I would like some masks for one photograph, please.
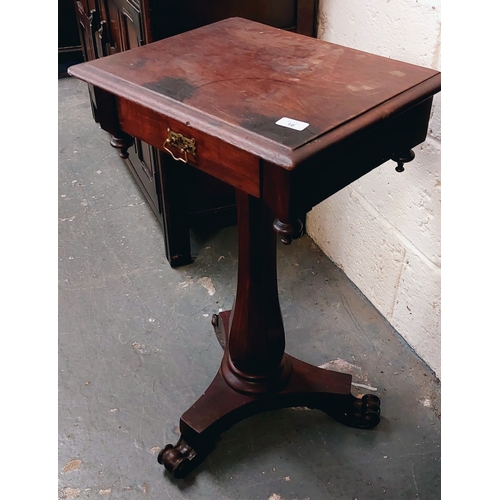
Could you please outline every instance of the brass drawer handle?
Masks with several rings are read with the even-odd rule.
[[[185,162],[183,163],[188,163],[188,154],[190,154],[194,157],[196,157],[196,142],[194,138],[189,139],[185,137],[181,134],[175,132],[168,128],[168,134],[167,139],[163,142],[163,147],[175,160]],[[184,154],[184,158],[180,157],[176,157],[173,153],[167,146],[167,144],[175,147],[181,150]]]

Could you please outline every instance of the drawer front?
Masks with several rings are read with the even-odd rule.
[[[173,156],[187,161],[191,165],[255,197],[260,197],[260,171],[258,158],[219,139],[208,135],[187,125],[150,110],[138,104],[117,96],[117,107],[120,127],[123,131],[148,143],[162,151],[166,151],[165,145]],[[175,133],[180,134],[185,138],[190,140],[194,139],[195,149],[194,154],[182,150],[175,146],[175,139],[169,144],[165,142],[168,136],[169,129]]]

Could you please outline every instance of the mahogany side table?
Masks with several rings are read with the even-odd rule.
[[[238,274],[236,298],[232,309],[214,316],[212,322],[224,348],[221,366],[207,390],[180,418],[181,437],[176,445],[168,445],[158,454],[158,461],[177,478],[187,475],[208,455],[224,432],[240,420],[263,411],[294,406],[319,409],[348,426],[371,429],[380,421],[380,399],[373,395],[354,397],[351,393],[351,376],[314,367],[285,353],[285,336],[278,295],[276,263],[276,233],[288,244],[299,232],[296,217],[389,159],[398,161],[397,171],[414,156],[411,149],[426,139],[433,95],[440,90],[440,72],[309,38],[238,18],[232,18],[129,51],[70,67],[71,74],[93,85],[102,128],[112,133],[114,146],[126,151],[134,136],[236,187],[238,222]]]

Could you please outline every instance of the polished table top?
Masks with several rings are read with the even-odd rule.
[[[343,137],[342,129],[350,130],[349,123],[364,116],[369,124],[380,119],[376,108],[387,118],[394,110],[389,101],[397,99],[409,106],[438,91],[440,81],[439,72],[299,35],[238,18],[232,18],[144,46],[90,62],[82,66],[74,66],[69,70],[72,74],[106,90],[140,103],[185,123],[189,121],[189,128],[198,128],[246,151],[286,168],[294,168],[299,157],[293,152],[314,141],[318,150],[324,148]],[[302,130],[276,124],[282,117],[308,124]],[[405,99],[400,98],[411,90]]]

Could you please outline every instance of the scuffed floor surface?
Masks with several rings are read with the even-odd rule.
[[[287,336],[287,352],[307,362],[353,374],[354,390],[372,391],[382,399],[382,422],[370,431],[347,428],[318,411],[289,409],[263,414],[241,422],[226,433],[208,459],[186,480],[173,480],[155,460],[160,447],[177,440],[179,416],[203,393],[218,369],[222,354],[209,321],[213,313],[230,308],[234,297],[237,256],[235,227],[226,228],[208,236],[192,232],[194,263],[173,271],[165,259],[161,229],[116,151],[109,146],[109,136],[92,120],[86,84],[70,78],[59,80],[59,277],[59,499],[316,500],[439,499],[440,495],[440,385],[431,372],[351,282],[307,237],[278,249],[280,297]]]

